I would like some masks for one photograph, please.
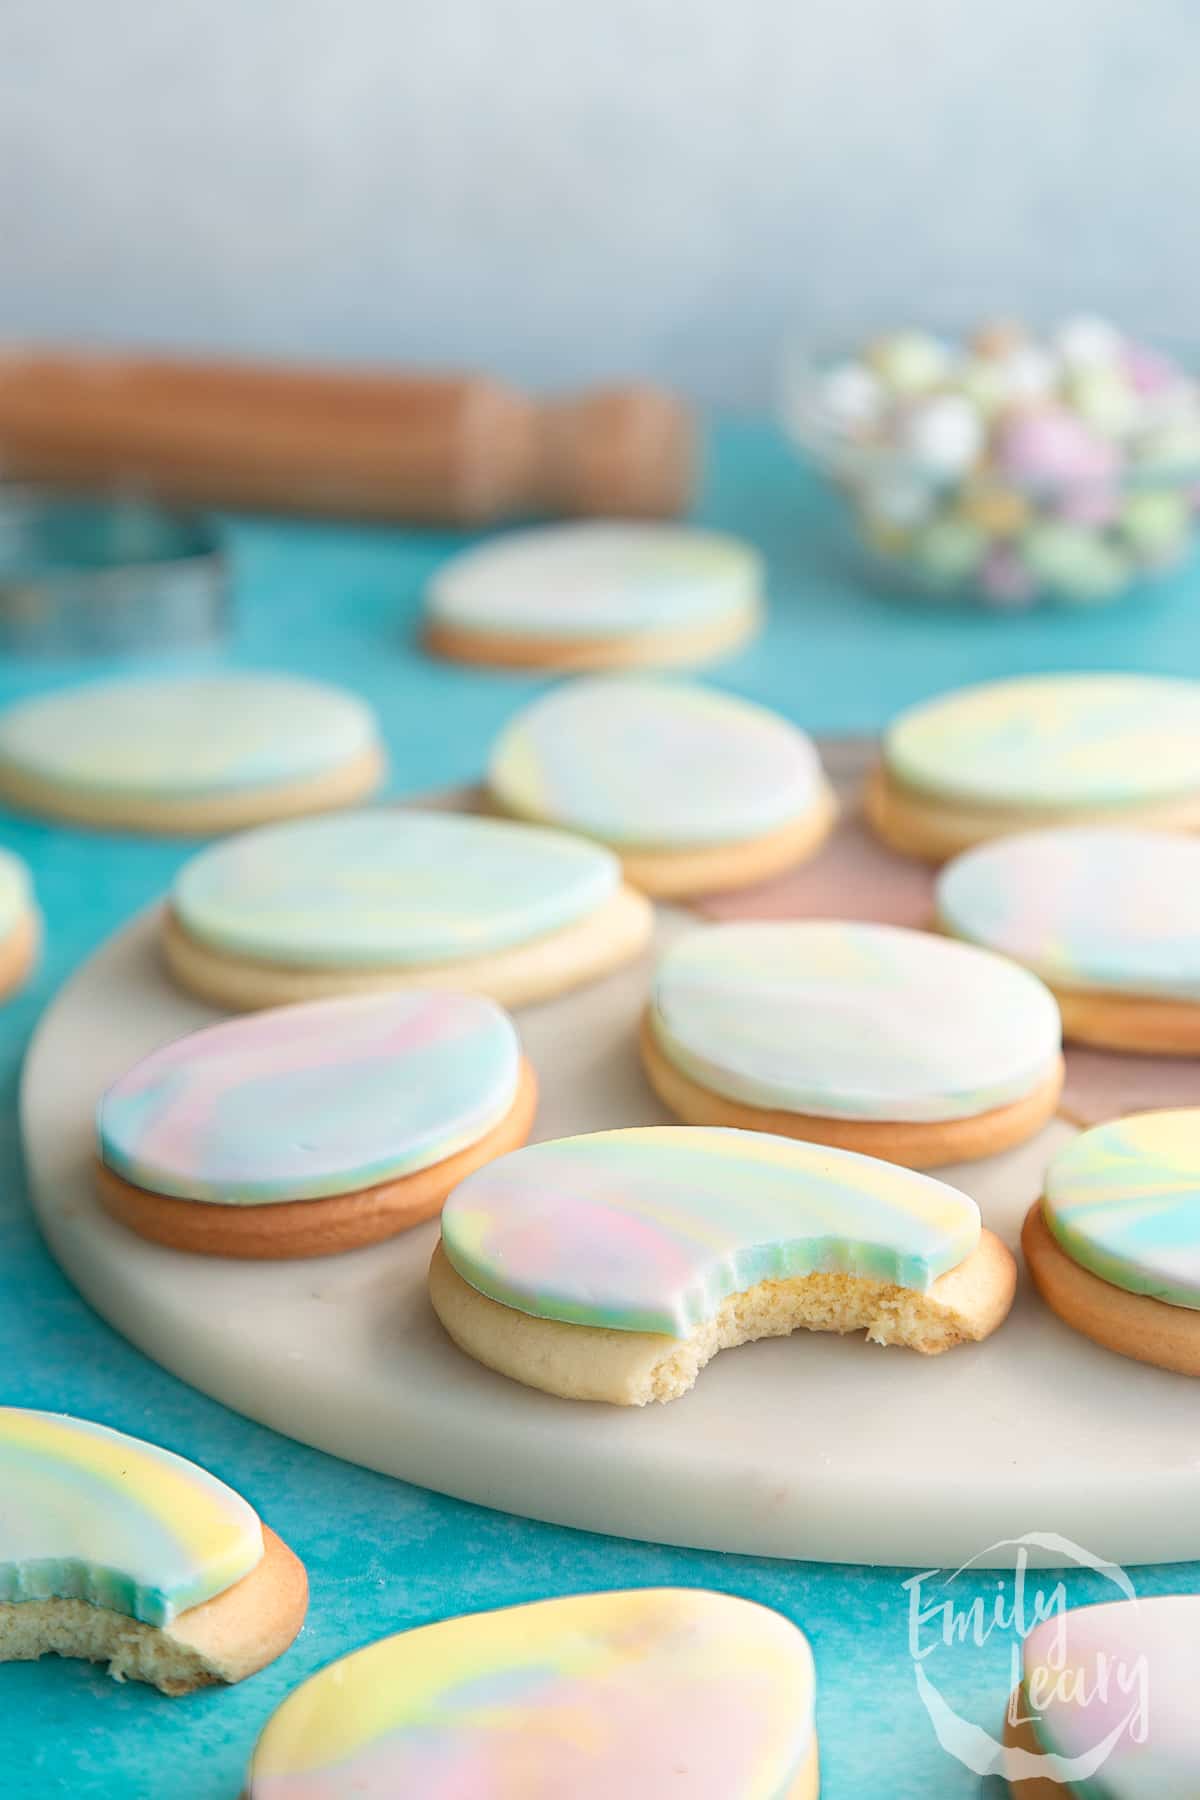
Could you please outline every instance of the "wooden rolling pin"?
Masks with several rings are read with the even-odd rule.
[[[598,390],[547,402],[480,375],[441,376],[151,357],[15,349],[0,352],[0,472],[6,478],[79,488],[131,490],[194,505],[438,523],[480,524],[511,516],[546,513],[670,516],[686,507],[694,476],[696,437],[693,421],[681,401],[646,384]]]

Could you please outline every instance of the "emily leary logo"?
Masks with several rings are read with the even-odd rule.
[[[1009,1781],[1035,1778],[1073,1785],[1088,1780],[1101,1768],[1126,1733],[1133,1743],[1145,1742],[1149,1728],[1149,1671],[1144,1654],[1130,1660],[1101,1654],[1083,1667],[1069,1663],[1066,1590],[1049,1569],[1031,1569],[1031,1556],[1092,1571],[1106,1579],[1124,1600],[1137,1601],[1126,1571],[1056,1534],[1030,1533],[994,1544],[950,1574],[935,1569],[911,1576],[903,1585],[909,1596],[909,1648],[918,1692],[943,1749],[979,1777],[998,1775]],[[1008,1723],[1016,1727],[1029,1719],[1021,1684],[1023,1645],[1037,1626],[1047,1626],[1028,1708],[1041,1712],[1056,1700],[1096,1716],[1096,1736],[1084,1751],[1069,1757],[1014,1748],[955,1711],[936,1684],[939,1671],[944,1679],[954,1659],[968,1656],[999,1638],[1009,1643]],[[983,1598],[977,1571],[997,1564],[994,1594]],[[965,1597],[966,1581],[974,1572],[973,1597]]]

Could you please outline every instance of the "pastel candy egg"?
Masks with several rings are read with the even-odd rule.
[[[1123,536],[1140,556],[1155,560],[1179,548],[1190,530],[1191,508],[1188,494],[1183,489],[1146,489],[1128,494],[1121,507],[1120,523]]]
[[[1062,406],[1048,406],[1020,412],[1004,422],[997,436],[996,461],[1004,473],[1023,484],[1042,487],[1087,483],[1103,484],[1111,482],[1118,469],[1118,457],[1112,445],[1095,434],[1083,421]]]
[[[1011,394],[1003,363],[998,358],[979,355],[970,359],[961,366],[956,376],[957,388],[974,406],[984,418],[991,418],[1009,401]]]
[[[1066,488],[1054,496],[1052,510],[1055,516],[1081,526],[1105,526],[1117,518],[1121,503],[1117,487],[1098,484],[1086,484],[1075,488]]]
[[[844,362],[827,371],[821,381],[817,399],[817,408],[822,421],[838,429],[851,431],[875,425],[884,410],[886,395],[879,377],[865,364],[858,362]]]
[[[986,482],[964,490],[960,505],[964,517],[981,531],[993,538],[1015,537],[1029,522],[1030,506],[1026,497],[1016,489]]]
[[[903,529],[914,527],[926,521],[936,508],[937,497],[930,483],[914,476],[884,475],[863,484],[859,493],[861,507],[872,519],[886,525]]]
[[[964,473],[975,463],[984,445],[984,426],[978,410],[964,394],[947,393],[935,396],[909,408],[902,417],[899,436],[900,445],[921,467],[938,476],[956,476]]]
[[[938,586],[950,586],[965,580],[976,568],[984,553],[986,541],[980,530],[965,519],[948,516],[933,521],[915,536],[912,547],[913,560],[926,576]]]
[[[1138,409],[1137,395],[1118,364],[1113,363],[1084,367],[1072,373],[1067,384],[1067,395],[1072,405],[1091,427],[1107,436],[1119,437],[1129,430],[1136,420]]]
[[[1182,370],[1167,357],[1145,345],[1135,342],[1127,342],[1121,350],[1120,365],[1128,381],[1140,396],[1158,395],[1185,382]]]
[[[1055,346],[1064,363],[1071,369],[1092,368],[1117,361],[1121,354],[1123,346],[1122,333],[1108,321],[1093,315],[1077,315],[1065,320],[1054,334]]]
[[[858,525],[866,544],[878,556],[891,559],[906,558],[910,551],[913,537],[912,531],[865,509],[858,513]]]
[[[1060,598],[1080,602],[1111,598],[1129,578],[1129,562],[1115,546],[1085,527],[1068,523],[1043,522],[1033,527],[1021,539],[1022,552],[1033,574]]]
[[[1039,403],[1051,396],[1057,387],[1060,375],[1060,367],[1055,357],[1042,347],[1030,342],[1017,347],[999,363],[1000,371],[1004,383],[1006,400],[1016,404]]]
[[[938,385],[946,375],[951,361],[945,344],[932,335],[917,331],[900,331],[877,339],[868,350],[868,362],[879,377],[895,394],[914,395],[928,391]]]
[[[989,603],[998,608],[1017,609],[1030,605],[1037,595],[1037,580],[1032,570],[1015,548],[1007,544],[996,544],[988,552],[979,571],[980,585]]]
[[[1200,466],[1200,417],[1178,419],[1146,434],[1139,439],[1135,452],[1139,465],[1149,468],[1176,470],[1192,470]]]

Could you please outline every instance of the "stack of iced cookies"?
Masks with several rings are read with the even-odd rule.
[[[868,782],[867,815],[879,835],[899,852],[939,862],[988,839],[1042,826],[1086,823],[1190,831],[1200,827],[1200,682],[1130,674],[1040,675],[965,689],[917,706],[899,716],[884,733],[882,760]]]

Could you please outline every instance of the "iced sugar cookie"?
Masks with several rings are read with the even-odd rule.
[[[172,1695],[215,1683],[240,1681],[280,1655],[299,1631],[307,1607],[307,1582],[302,1564],[241,1497],[203,1469],[167,1451],[97,1424],[59,1414],[0,1407],[0,1661],[31,1660],[50,1653],[108,1663],[112,1676],[146,1681]]]
[[[577,671],[637,667],[694,666],[728,654],[757,631],[762,611],[763,566],[757,551],[735,538],[683,525],[585,520],[495,536],[449,560],[434,576],[426,600],[426,642],[435,653],[465,661]]]
[[[488,995],[502,1004],[519,1005],[551,996],[610,971],[643,950],[653,925],[649,903],[621,882],[619,863],[609,852],[563,833],[469,816],[395,809],[353,813],[270,826],[210,847],[187,863],[176,879],[165,918],[165,952],[170,969],[183,986],[220,1006],[246,1010],[346,993],[432,986]]]
[[[246,1800],[486,1800],[667,1800],[816,1800],[818,1783],[812,1656],[801,1630],[773,1611],[736,1597],[702,1590],[648,1589],[559,1598],[447,1620],[378,1641],[322,1670],[289,1696],[268,1723],[254,1751]]]
[[[657,897],[677,897],[738,887],[778,873],[807,856],[826,838],[835,816],[835,803],[811,739],[780,716],[736,697],[682,682],[644,678],[597,677],[559,686],[519,713],[501,733],[490,759],[488,781],[492,798],[509,814],[577,831],[609,844],[620,856],[627,880]]]
[[[1200,1792],[1200,1717],[1195,1700],[1200,1681],[1200,1599],[1193,1595],[1167,1595],[1068,1608],[1033,1626],[1023,1645],[1021,1683],[1011,1697],[1005,1721],[1005,1743],[1022,1758],[1011,1779],[1011,1793],[1020,1800],[1181,1800]]]
[[[1008,837],[967,852],[943,869],[937,888],[938,920],[944,930],[1007,955],[1037,972],[1053,988],[1062,1012],[1065,1035],[1076,1041],[1129,1051],[1195,1056],[1200,1053],[1200,843],[1193,837],[1130,828],[1066,827]]]
[[[651,1083],[666,1106],[687,1123],[744,1128],[828,1143],[916,1167],[930,1167],[994,1153],[1032,1136],[1054,1112],[1063,1081],[1059,1019],[1053,999],[1042,983],[1003,958],[903,928],[861,923],[799,921],[719,924],[690,933],[665,953],[656,970],[641,1036],[642,1057]]]
[[[866,1332],[870,1339],[934,1354],[995,1331],[1011,1308],[1016,1269],[1009,1251],[982,1226],[975,1202],[942,1182],[872,1158],[755,1132],[677,1127],[601,1132],[530,1146],[479,1170],[450,1195],[430,1273],[432,1303],[449,1335],[471,1356],[517,1381],[568,1398],[637,1406],[686,1394],[700,1369],[722,1349],[803,1329]]]
[[[178,1249],[211,1254],[271,1258],[323,1255],[379,1241],[434,1215],[453,1186],[480,1164],[525,1142],[536,1107],[536,1079],[506,1013],[482,996],[431,990],[411,990],[285,1007],[208,1027],[154,1051],[108,1089],[98,1108],[98,1188],[107,1211],[139,1234]]]
[[[370,709],[352,694],[318,682],[277,675],[247,674],[110,682],[59,690],[14,704],[0,714],[0,800],[24,811],[95,827],[165,834],[207,834],[348,804],[374,790],[383,773],[383,755]]]
[[[1122,824],[1183,831],[1200,828],[1200,682],[1131,674],[1064,674],[1008,680],[951,693],[903,712],[884,734],[882,761],[867,785],[867,815],[878,834],[900,851],[939,862],[983,840],[1037,826],[1070,823]]]
[[[1091,1129],[1072,1141],[1053,1159],[1045,1177],[1044,1196],[1027,1215],[1021,1243],[1033,1278],[1045,1301],[1072,1327],[1118,1353],[1185,1374],[1200,1375],[1200,1108],[1140,1113]]]
[[[37,957],[40,928],[29,875],[24,863],[13,854],[0,849],[0,1001],[22,987]]]

